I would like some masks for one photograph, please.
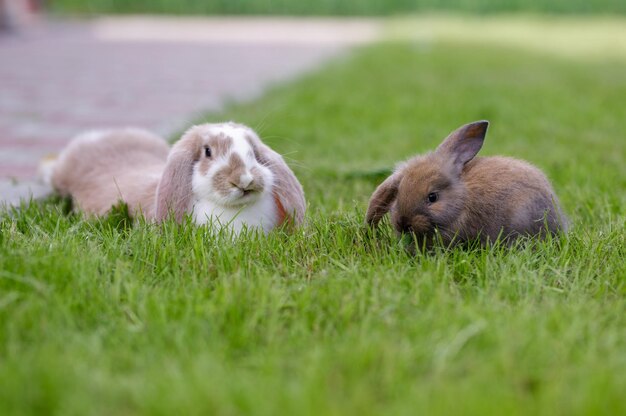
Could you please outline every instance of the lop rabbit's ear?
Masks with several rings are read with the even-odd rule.
[[[156,220],[160,222],[166,219],[170,213],[173,213],[176,221],[180,222],[189,208],[192,196],[192,179],[194,163],[199,159],[201,143],[200,138],[190,130],[173,146],[169,154],[165,168],[157,188],[156,199]]]
[[[366,223],[375,227],[390,209],[391,205],[396,198],[398,191],[398,187],[402,177],[400,173],[394,173],[379,185],[372,195],[370,199],[366,215]]]
[[[464,125],[451,133],[440,145],[435,152],[443,155],[447,159],[451,161],[457,174],[459,174],[466,163],[473,159],[482,147],[489,123],[488,121],[478,121]]]
[[[246,136],[254,151],[257,161],[271,170],[274,176],[274,187],[273,192],[279,206],[279,210],[283,210],[287,220],[293,221],[296,224],[301,224],[304,220],[304,216],[306,209],[306,204],[302,187],[295,175],[285,162],[281,155],[262,142],[255,132],[250,130]]]

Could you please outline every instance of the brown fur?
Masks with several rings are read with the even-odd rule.
[[[208,146],[210,146],[212,153],[213,157],[218,157],[223,155],[229,152],[233,144],[232,140],[227,137],[223,135],[221,135],[214,137],[209,137],[204,140]],[[205,159],[201,158],[201,154],[197,156],[200,160],[199,168],[201,173],[206,174],[210,166],[210,161]],[[196,137],[195,140],[201,140],[201,137]]]
[[[215,184],[217,191],[227,193],[232,186],[232,184],[236,184],[241,176],[245,171],[245,165],[238,154],[232,154],[229,160],[229,164],[218,171],[215,175]],[[264,188],[263,178],[258,174],[256,168],[252,168],[251,173],[255,179],[246,188],[247,191],[262,191]]]
[[[122,200],[128,204],[132,215],[136,215],[140,211],[148,217],[154,216],[154,196],[169,150],[167,143],[162,139],[146,131],[135,129],[124,129],[103,133],[97,138],[91,134],[85,134],[72,141],[60,156],[52,173],[51,182],[54,188],[63,195],[72,196],[75,204],[82,210],[90,214],[103,215],[114,205]]]
[[[199,160],[201,150],[200,143],[195,137],[185,134],[172,148],[156,191],[155,216],[158,222],[165,220],[170,213],[173,213],[177,221],[181,221],[184,215],[188,210],[191,203],[192,194],[191,187],[194,163]]]
[[[555,194],[548,180],[540,170],[524,161],[503,157],[473,158],[482,146],[488,122],[477,122],[463,126],[454,132],[432,153],[414,158],[404,164],[389,178],[380,185],[372,196],[365,219],[369,224],[376,225],[386,212],[390,211],[391,221],[398,233],[413,233],[419,243],[430,247],[435,237],[438,233],[445,244],[460,243],[479,238],[481,242],[494,241],[499,237],[509,242],[521,235],[542,235],[566,230],[567,224]],[[428,202],[430,193],[437,193],[437,202]]]

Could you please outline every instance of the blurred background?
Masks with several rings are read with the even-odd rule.
[[[53,200],[0,217],[0,416],[55,414],[266,414],[477,414],[626,415],[626,266],[626,213],[626,0],[0,0],[0,205],[50,191],[36,180],[39,160],[58,151],[77,133],[90,129],[134,125],[153,130],[172,141],[191,123],[234,120],[250,125],[289,162],[306,192],[309,220],[302,232],[241,239],[231,245],[190,227],[129,227],[120,209],[103,221],[84,221],[80,215],[65,215],[67,204]],[[508,155],[531,161],[548,175],[572,224],[569,237],[513,250],[443,250],[409,259],[390,231],[370,234],[361,226],[369,196],[399,160],[434,149],[449,132],[466,122],[488,118],[490,130],[480,155]]]
[[[61,13],[129,13],[226,14],[315,15],[385,15],[434,10],[495,13],[500,12],[600,13],[622,13],[626,11],[626,3],[620,0],[446,0],[325,0],[313,1],[291,0],[220,0],[212,1],[190,0],[57,0],[50,0],[50,8]]]
[[[600,39],[585,30],[585,18],[609,18],[626,13],[626,0],[346,0],[338,1],[264,0],[0,0],[0,199],[14,202],[22,196],[47,191],[36,184],[37,168],[41,158],[59,151],[73,135],[87,129],[136,125],[150,129],[170,138],[202,114],[219,111],[229,103],[251,101],[269,88],[311,71],[357,47],[383,40],[470,39],[478,43],[509,42],[555,54],[600,53],[607,48],[624,51],[623,26],[608,22]],[[518,15],[578,18],[564,29],[542,19],[518,20]]]

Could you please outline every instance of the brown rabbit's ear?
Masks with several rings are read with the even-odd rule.
[[[156,220],[160,222],[166,219],[170,213],[174,214],[176,220],[180,222],[187,211],[192,198],[192,179],[194,162],[199,158],[201,144],[200,137],[189,130],[172,148],[169,154],[165,168],[157,188],[156,199]]]
[[[398,187],[402,177],[400,173],[394,173],[379,185],[372,195],[370,199],[366,215],[366,223],[375,227],[389,210],[397,195],[398,191]]]
[[[460,172],[465,164],[474,158],[482,147],[489,123],[488,121],[479,121],[467,124],[454,131],[441,143],[436,152],[443,155],[452,161],[456,169]]]

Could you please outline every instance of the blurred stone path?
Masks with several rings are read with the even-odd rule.
[[[81,22],[44,21],[17,33],[0,35],[0,204],[16,204],[20,199],[44,195],[49,190],[34,181],[40,159],[47,154],[58,152],[72,136],[86,129],[133,125],[147,128],[167,136],[185,127],[195,115],[220,109],[227,100],[239,101],[253,99],[269,86],[310,70],[354,46],[376,40],[380,32],[379,22],[369,20],[244,18],[173,18],[127,17],[123,18],[105,18]]]

